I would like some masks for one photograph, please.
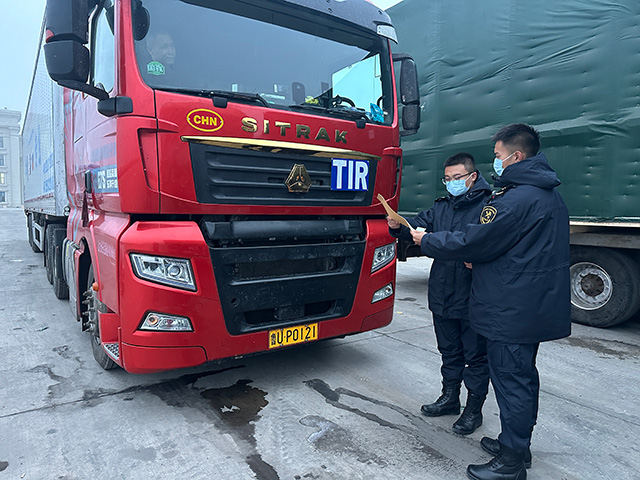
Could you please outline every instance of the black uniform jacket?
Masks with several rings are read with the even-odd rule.
[[[440,232],[424,236],[421,245],[422,253],[437,259],[458,259],[473,263],[473,277],[470,302],[470,322],[473,329],[490,340],[505,343],[536,343],[570,336],[569,229],[568,211],[560,195],[555,188],[561,183],[542,152],[535,156],[508,166],[497,183],[502,189],[491,196],[481,213],[479,223],[471,224],[456,232]]]
[[[461,319],[468,319],[468,307],[472,273],[461,260],[436,259],[432,264],[428,286],[428,299],[429,309],[435,314],[446,318]],[[451,195],[437,199],[432,207],[419,213],[416,217],[407,221],[415,228],[424,227],[427,232],[450,231],[459,230],[469,223],[477,222],[485,201],[491,192],[490,186],[478,171],[478,179],[466,194],[455,197]],[[399,230],[390,230],[391,235],[408,239],[412,238],[408,228],[404,226]]]

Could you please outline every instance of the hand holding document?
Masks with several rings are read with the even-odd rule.
[[[414,229],[405,218],[400,215],[391,208],[381,194],[377,194],[377,199],[381,202],[387,213],[390,218],[395,221],[406,226],[413,231]],[[418,227],[417,231],[424,231],[424,228]]]

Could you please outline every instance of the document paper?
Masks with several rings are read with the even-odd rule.
[[[413,230],[413,228],[406,219],[394,211],[388,204],[382,195],[378,193],[377,199],[381,202],[387,213],[390,218],[406,226],[411,230]]]

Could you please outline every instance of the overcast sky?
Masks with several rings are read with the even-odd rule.
[[[44,10],[45,0],[25,0],[21,1],[7,0],[0,0],[2,4],[2,13],[0,17],[0,48],[3,70],[0,76],[0,107],[24,112],[31,81],[31,77],[37,51],[40,29]]]
[[[4,108],[19,111],[24,115],[31,82],[31,78],[37,52],[39,36],[45,4],[45,0],[25,0],[21,1],[9,0],[0,0],[2,4],[2,10],[0,16],[0,55],[3,71],[0,77],[0,108]],[[370,0],[376,5],[382,8],[388,8],[402,0]]]

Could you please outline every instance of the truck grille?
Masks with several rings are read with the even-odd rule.
[[[230,148],[195,143],[190,143],[190,151],[197,199],[198,203],[274,205],[335,206],[362,206],[371,204],[373,189],[366,191],[331,190],[331,158],[317,157],[301,154]],[[310,176],[312,185],[307,193],[290,193],[285,185],[285,181],[294,164],[304,164]],[[371,161],[369,167],[369,185],[375,185],[377,161]]]
[[[313,220],[217,221],[205,219],[202,225],[204,234],[208,241],[219,295],[228,331],[233,335],[346,316],[351,310],[359,276],[365,247],[364,228],[361,220]]]

